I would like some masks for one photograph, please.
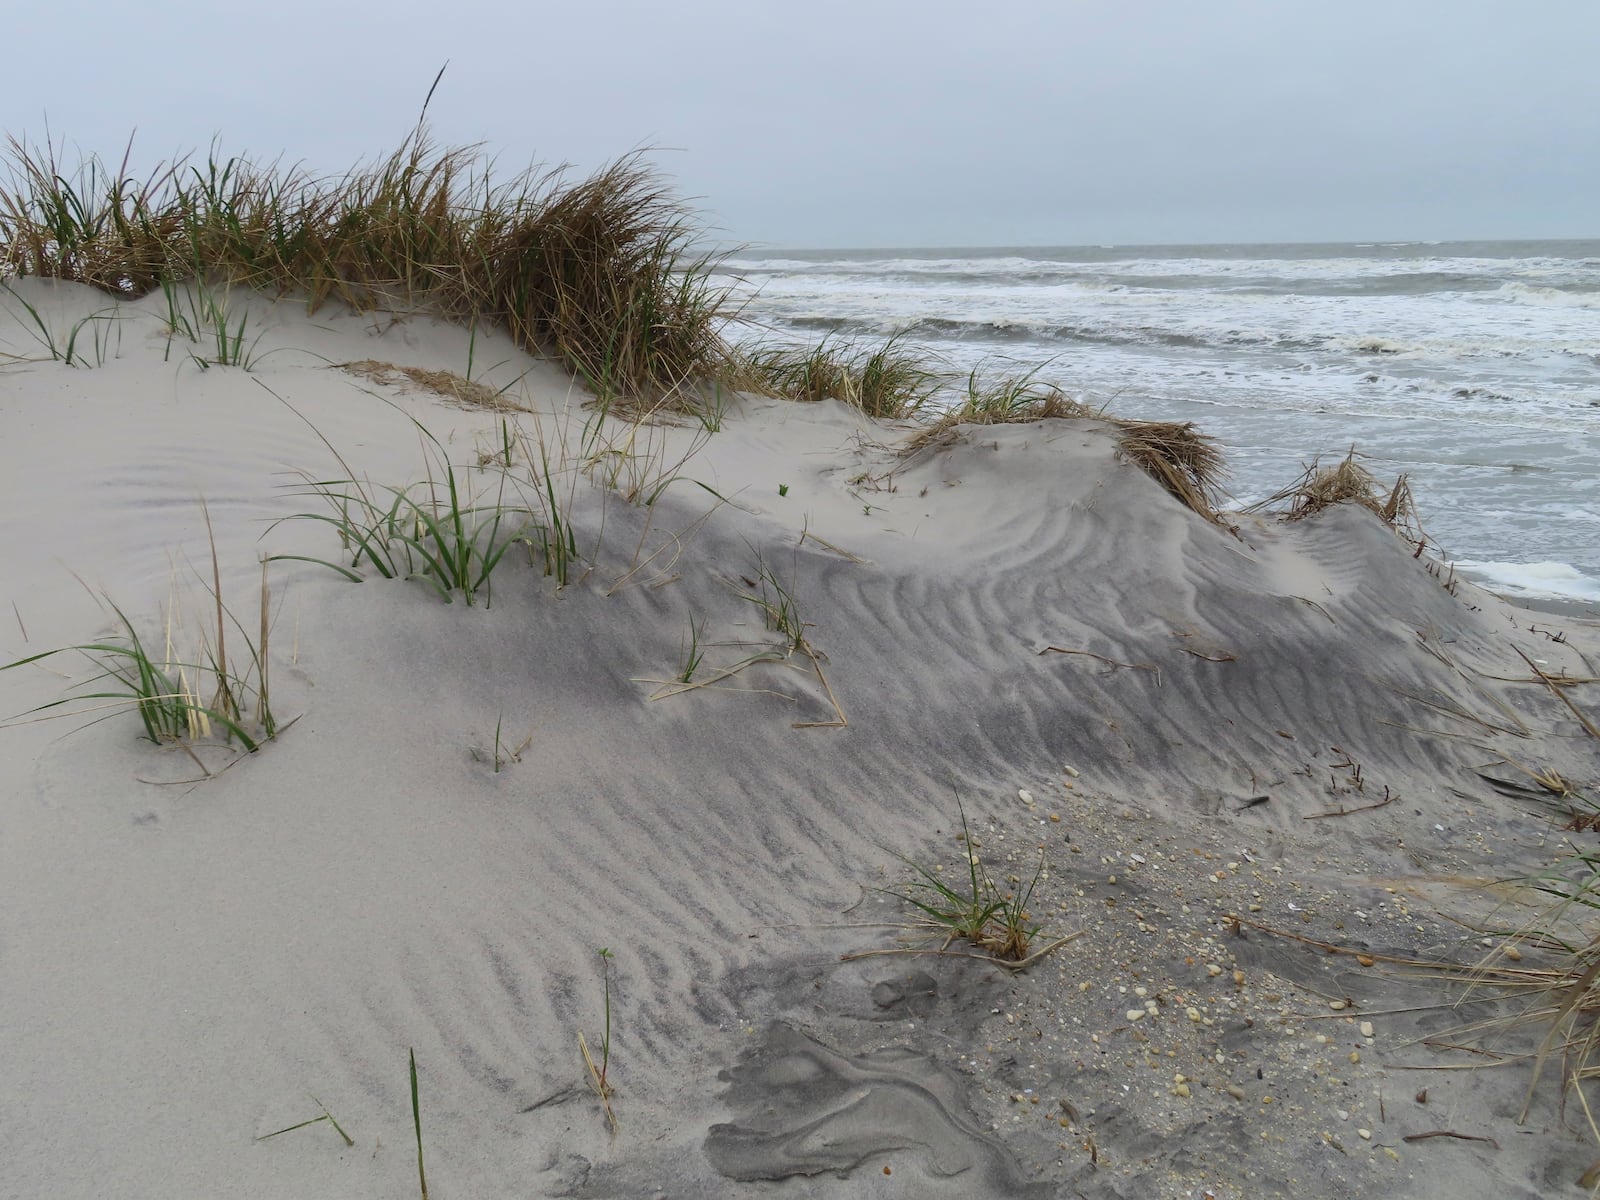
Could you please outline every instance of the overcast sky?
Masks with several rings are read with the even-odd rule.
[[[565,161],[587,168],[643,145],[727,238],[772,246],[924,246],[1600,236],[1600,4],[1593,0],[1338,0],[1097,0],[1080,2],[660,0],[656,3],[439,0],[126,4],[60,0],[14,6],[7,16],[0,108],[6,133],[41,140],[46,127],[69,148],[118,158],[131,130],[142,161],[210,143],[334,171],[393,148],[406,133],[440,64],[451,61],[428,116],[440,141],[485,144],[506,166]]]

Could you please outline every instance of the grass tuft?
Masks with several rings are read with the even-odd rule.
[[[1247,510],[1276,510],[1284,521],[1296,521],[1312,517],[1338,504],[1354,504],[1373,513],[1413,544],[1420,546],[1424,539],[1408,478],[1403,472],[1387,490],[1360,461],[1353,446],[1345,457],[1333,465],[1323,465],[1319,458],[1306,465],[1299,479]]]
[[[278,735],[279,727],[271,708],[268,657],[270,591],[263,562],[259,633],[254,639],[223,602],[219,570],[213,541],[213,583],[209,587],[215,606],[214,626],[199,633],[197,652],[191,657],[179,656],[176,602],[169,602],[163,649],[155,654],[122,609],[106,597],[122,631],[110,640],[57,648],[1,665],[0,670],[10,670],[70,652],[89,657],[102,671],[80,687],[105,683],[105,691],[77,691],[20,715],[16,720],[62,717],[109,707],[114,710],[132,708],[139,716],[147,738],[157,744],[188,745],[221,737],[225,744],[236,740],[250,754]],[[245,647],[243,668],[229,666],[228,628]]]
[[[601,1048],[600,1062],[597,1066],[583,1033],[579,1030],[578,1039],[581,1053],[613,1134],[617,1131],[617,1121],[610,1102],[614,1090],[608,1081],[609,1057],[612,1021],[610,991],[610,965],[613,954],[608,948],[599,948],[597,952],[601,959],[604,983],[604,1032]]]
[[[61,163],[58,147],[10,140],[8,170],[0,178],[0,276],[36,276],[84,283],[125,299],[168,289],[170,325],[199,334],[202,313],[180,313],[172,287],[192,281],[206,288],[240,285],[274,295],[303,295],[311,311],[334,299],[360,311],[429,308],[466,323],[498,323],[522,348],[556,357],[603,396],[667,393],[692,380],[724,378],[729,358],[720,330],[729,315],[730,286],[717,281],[721,257],[697,249],[700,229],[638,151],[575,183],[558,171],[531,167],[500,182],[478,147],[437,149],[420,125],[391,155],[338,176],[318,177],[301,168],[210,153],[203,163],[184,156],[135,178],[129,171],[131,144],[116,167],[91,156],[72,167]],[[241,325],[211,318],[219,340],[214,361],[247,365]]]
[[[810,403],[832,398],[875,418],[897,420],[909,419],[925,407],[943,382],[939,371],[917,353],[901,344],[898,336],[874,348],[829,335],[812,347],[776,346],[758,347],[744,352],[739,370],[748,386],[787,399]]]
[[[967,863],[966,883],[953,885],[934,870],[900,854],[895,855],[916,874],[901,890],[879,889],[918,910],[931,928],[944,936],[939,952],[947,950],[954,942],[963,941],[1002,964],[1019,971],[1072,938],[1058,939],[1038,951],[1032,947],[1042,928],[1032,921],[1029,905],[1046,866],[1042,849],[1039,864],[1030,880],[1016,891],[1001,891],[993,881],[976,852],[965,813],[958,796],[957,801],[962,830],[961,842]]]
[[[1118,451],[1125,458],[1152,476],[1171,494],[1188,508],[1212,523],[1221,523],[1217,497],[1219,479],[1224,471],[1224,460],[1215,439],[1198,432],[1192,422],[1143,421],[1116,417],[1113,421],[1118,430]]]

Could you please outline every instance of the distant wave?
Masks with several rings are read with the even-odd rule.
[[[1519,282],[1508,282],[1495,289],[1495,295],[1503,297],[1514,303],[1545,307],[1600,309],[1600,290],[1589,288],[1566,288],[1532,285]]]
[[[1096,325],[1039,321],[1014,321],[983,319],[926,318],[869,320],[822,314],[810,314],[781,318],[775,323],[797,331],[830,333],[852,338],[899,336],[915,342],[975,341],[1009,343],[1050,342],[1119,346],[1234,349],[1263,346],[1280,351],[1305,351],[1325,349],[1344,340],[1336,338],[1298,338],[1264,330],[1233,328],[1221,330],[1184,330],[1138,325]]]

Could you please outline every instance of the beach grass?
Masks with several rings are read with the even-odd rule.
[[[1003,890],[996,885],[980,858],[960,797],[956,800],[962,831],[959,838],[966,864],[965,879],[949,883],[937,867],[928,867],[904,855],[894,854],[915,876],[899,889],[878,889],[919,912],[924,925],[942,937],[941,954],[957,941],[965,942],[981,955],[1017,971],[1072,940],[1075,935],[1055,940],[1038,950],[1034,943],[1043,930],[1033,919],[1029,904],[1045,871],[1044,853],[1030,879],[1013,890]]]
[[[428,1200],[428,1189],[426,1179],[420,1113],[418,1074],[414,1048],[409,1049],[409,1075],[410,1091],[417,1156],[417,1167],[421,1200]]]
[[[68,652],[84,655],[101,670],[82,686],[104,685],[101,691],[72,690],[69,695],[23,713],[16,720],[62,717],[105,709],[136,712],[151,743],[188,745],[220,737],[225,744],[236,741],[250,754],[278,734],[278,724],[271,707],[268,644],[270,633],[270,593],[263,563],[259,633],[253,638],[222,601],[220,572],[213,559],[214,583],[209,589],[215,604],[214,626],[199,633],[197,653],[187,658],[176,648],[183,631],[178,626],[175,602],[169,603],[161,650],[142,638],[134,622],[107,596],[121,632],[109,639],[48,650],[0,666],[0,671],[31,665]],[[245,666],[235,671],[228,658],[229,625],[235,630],[235,647],[243,641]]]
[[[321,1110],[320,1115],[295,1124],[258,1137],[256,1141],[263,1141],[326,1121],[344,1142],[347,1148],[354,1148],[355,1142],[326,1107],[313,1096],[312,1100]]]
[[[203,162],[183,156],[137,176],[131,172],[132,144],[114,167],[93,156],[69,166],[56,147],[9,139],[9,170],[0,180],[0,276],[52,278],[86,284],[123,299],[166,289],[172,327],[197,333],[208,323],[220,338],[212,360],[245,365],[242,329],[217,314],[179,312],[174,287],[192,282],[207,288],[241,287],[302,298],[312,311],[335,299],[358,311],[427,309],[467,324],[498,324],[525,350],[557,358],[601,396],[669,393],[690,381],[725,376],[728,352],[720,331],[729,314],[730,287],[715,273],[722,256],[699,248],[701,230],[639,151],[581,178],[534,166],[501,179],[478,147],[437,148],[420,125],[392,154],[337,176],[318,176],[299,166],[223,156],[215,145]]]
[[[895,336],[878,345],[867,345],[831,334],[812,346],[776,345],[758,346],[744,351],[739,369],[748,387],[802,403],[835,399],[878,419],[905,420],[921,412],[944,382],[941,372],[927,357]]]
[[[107,309],[82,317],[64,329],[58,329],[49,322],[36,305],[31,303],[7,284],[0,282],[0,289],[8,298],[0,307],[19,306],[21,314],[17,321],[29,335],[45,352],[48,358],[70,367],[103,366],[108,356],[114,357],[116,348],[120,348],[120,316],[113,310]],[[18,316],[14,309],[11,315]]]
[[[597,952],[601,960],[604,985],[604,1028],[598,1065],[583,1032],[579,1030],[578,1037],[580,1051],[610,1127],[614,1134],[617,1130],[617,1122],[611,1103],[614,1090],[608,1079],[612,1024],[612,1014],[610,980],[610,965],[614,954],[607,948],[599,948]]]
[[[1149,421],[1114,418],[1119,454],[1157,480],[1169,493],[1194,512],[1214,523],[1222,523],[1217,487],[1225,469],[1225,461],[1216,439],[1199,431],[1192,422]]]
[[[1304,467],[1301,477],[1246,511],[1273,510],[1285,521],[1297,521],[1312,517],[1338,504],[1354,504],[1373,513],[1416,546],[1425,541],[1407,474],[1401,473],[1387,489],[1360,460],[1360,456],[1353,446],[1343,459],[1328,466],[1317,458]]]

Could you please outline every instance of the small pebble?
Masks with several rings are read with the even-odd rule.
[[[1359,1026],[1361,1034],[1364,1038],[1372,1038],[1374,1035],[1374,1027],[1370,1021],[1363,1021]]]
[[[1505,957],[1513,961],[1520,961],[1522,957],[1519,949],[1515,946],[1507,946],[1504,951]]]
[[[1209,976],[1214,977],[1222,975],[1223,968],[1215,963],[1207,964],[1207,972]]]
[[[1329,1008],[1334,1011],[1342,1011],[1346,1009],[1347,1007],[1346,1001],[1342,1000],[1333,1000],[1329,1002]]]
[[[1361,1059],[1360,1051],[1352,1051],[1349,1055],[1349,1060],[1352,1065],[1360,1064]]]
[[[1032,805],[1034,802],[1034,798],[1031,792],[1026,789],[1019,789],[1018,794],[1019,800],[1026,805]]]
[[[1134,1022],[1142,1019],[1147,1015],[1144,1009],[1128,1009],[1125,1014],[1127,1021]]]
[[[1225,1086],[1226,1093],[1233,1098],[1240,1101],[1244,1100],[1246,1094],[1243,1088],[1237,1085],[1230,1084]]]
[[[1188,1083],[1178,1083],[1173,1089],[1173,1094],[1181,1098],[1188,1098],[1191,1093]]]
[[[1372,1136],[1372,1130],[1361,1128],[1357,1130],[1358,1136],[1365,1140],[1371,1140]]]

